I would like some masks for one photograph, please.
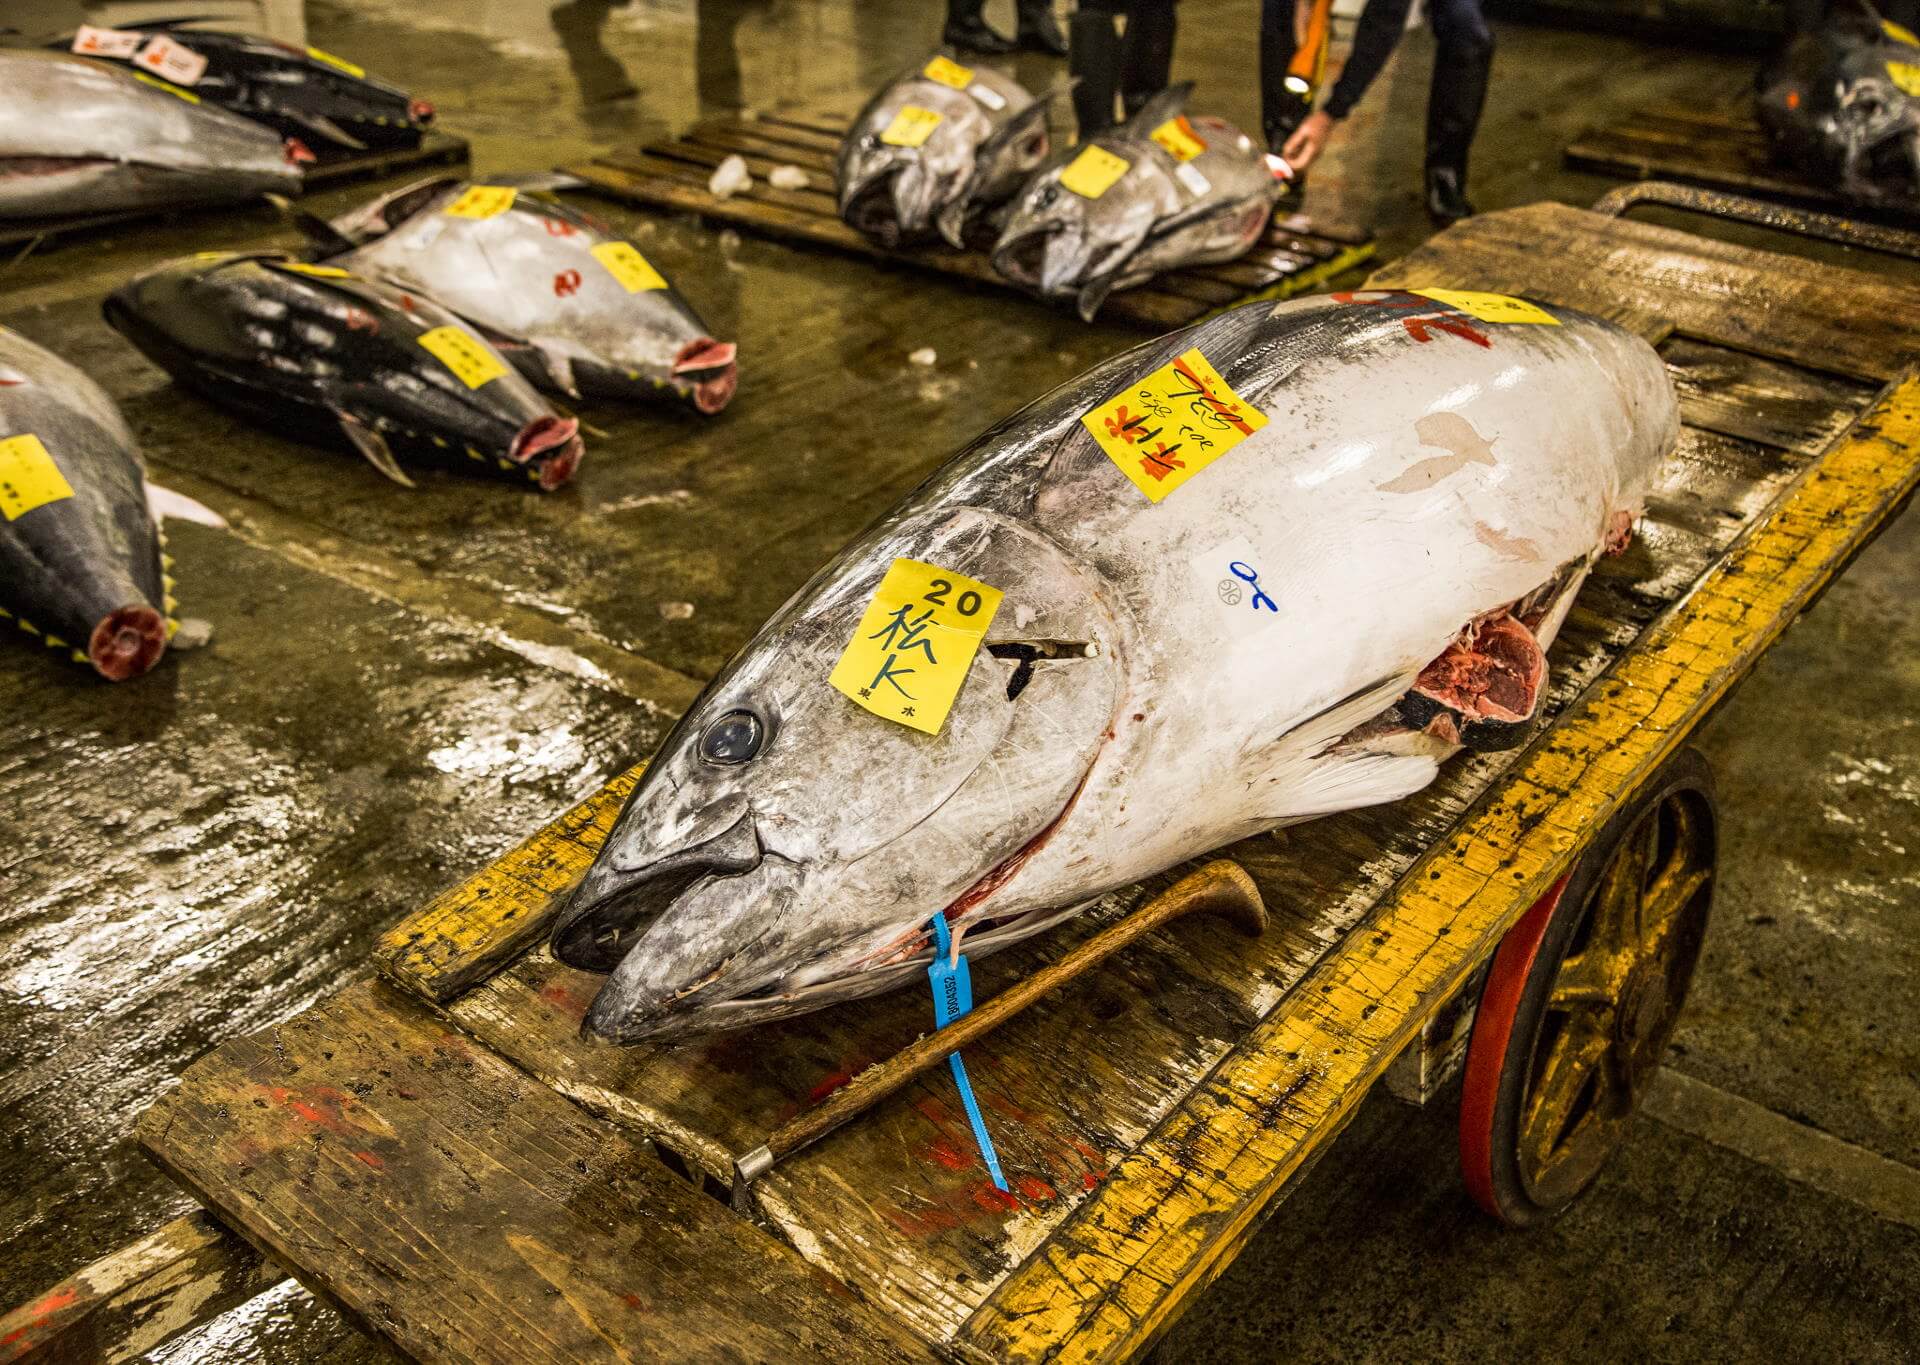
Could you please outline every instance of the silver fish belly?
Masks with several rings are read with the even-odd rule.
[[[821,570],[722,671],[664,744],[553,933],[561,960],[610,975],[588,1017],[590,1028],[615,1041],[752,1024],[908,983],[928,960],[928,918],[943,911],[975,954],[1038,932],[1104,892],[1265,828],[1410,794],[1479,729],[1509,727],[1537,698],[1549,645],[1592,561],[1620,541],[1678,431],[1676,402],[1662,362],[1647,344],[1607,322],[1509,300],[1387,292],[1247,306],[1125,353],[1039,400],[970,447]],[[937,734],[828,683],[883,579],[904,559],[1003,594]],[[891,707],[903,667],[928,663],[900,643],[872,685]],[[1475,660],[1510,691],[1462,684]]]

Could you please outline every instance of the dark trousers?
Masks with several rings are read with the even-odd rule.
[[[1128,116],[1169,84],[1176,29],[1176,0],[1081,0],[1070,23],[1070,72],[1080,79],[1073,98],[1082,138],[1112,125],[1116,89]],[[1123,14],[1127,20],[1124,38],[1115,33],[1114,21]]]

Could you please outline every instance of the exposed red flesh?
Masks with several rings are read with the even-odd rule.
[[[122,681],[146,673],[164,653],[167,641],[166,623],[161,614],[148,605],[122,607],[111,613],[97,624],[89,640],[88,655],[97,672],[109,681]]]
[[[1604,553],[1610,556],[1617,556],[1624,553],[1631,543],[1634,530],[1634,514],[1625,510],[1613,512],[1604,544]]]
[[[1533,712],[1546,672],[1545,656],[1533,634],[1504,609],[1468,628],[1419,674],[1414,690],[1431,698],[1469,720],[1488,719],[1512,722],[1526,718]]]
[[[719,412],[730,401],[737,387],[737,345],[704,337],[687,344],[676,357],[672,371],[676,378],[694,380],[692,391],[696,407],[708,415]]]
[[[284,145],[285,159],[291,164],[298,165],[312,163],[317,160],[315,154],[299,138],[286,138]]]
[[[584,453],[583,441],[578,437],[578,419],[545,416],[530,422],[515,438],[509,450],[509,458],[523,465],[532,464],[537,471],[539,486],[545,491],[551,491],[567,483],[573,475]]]
[[[432,103],[424,99],[415,98],[409,103],[409,114],[413,121],[424,125],[432,122],[435,117],[436,111]]]

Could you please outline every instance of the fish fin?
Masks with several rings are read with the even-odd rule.
[[[560,391],[577,401],[582,399],[573,370],[571,358],[564,353],[547,345],[536,342],[531,344],[541,359],[552,382]]]
[[[1036,124],[1045,128],[1049,104],[1046,97],[1036,99],[1024,109],[982,140],[976,152],[976,163],[984,163],[1003,149],[1031,131]]]
[[[331,223],[300,207],[284,196],[269,193],[264,196],[281,217],[300,232],[322,257],[330,256],[351,250],[359,244],[354,238],[340,231]]]
[[[1194,88],[1194,81],[1182,81],[1170,86],[1152,97],[1127,119],[1123,127],[1148,131],[1184,112]]]
[[[1084,322],[1093,323],[1098,312],[1117,285],[1119,277],[1117,272],[1111,272],[1095,278],[1083,285],[1076,295],[1076,310]]]
[[[534,171],[498,176],[487,176],[485,183],[532,193],[543,193],[584,189],[588,183],[579,176],[557,171]]]
[[[280,111],[283,116],[335,143],[357,150],[366,151],[367,144],[343,128],[334,120],[322,114],[288,109]]]
[[[955,250],[966,250],[964,231],[971,207],[971,180],[967,187],[936,214],[935,223],[940,236]]]
[[[164,519],[187,521],[218,529],[228,529],[228,523],[221,515],[188,496],[149,482],[145,486],[146,501],[152,521],[157,525]]]
[[[1306,761],[1271,779],[1283,804],[1270,815],[1277,822],[1292,823],[1345,811],[1400,800],[1428,786],[1438,774],[1439,759],[1431,754],[1390,754],[1363,752],[1336,754]]]
[[[410,489],[415,488],[415,484],[400,467],[384,438],[376,431],[358,419],[343,412],[335,412],[343,433],[364,458],[390,480]]]

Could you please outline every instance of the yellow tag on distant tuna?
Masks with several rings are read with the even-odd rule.
[[[629,294],[668,288],[667,281],[630,242],[623,241],[610,241],[594,245],[590,250],[592,255]]]
[[[931,80],[957,90],[965,90],[975,77],[972,69],[955,62],[944,56],[935,56],[923,69],[922,74]]]
[[[446,325],[422,333],[416,340],[439,360],[470,389],[477,389],[507,373],[506,367],[488,347],[476,337],[456,326]]]
[[[1916,36],[1912,31],[1905,27],[1892,21],[1882,19],[1882,31],[1893,40],[1907,45],[1920,46],[1920,36]]]
[[[474,184],[443,209],[445,215],[480,220],[492,218],[508,210],[515,201],[515,188]]]
[[[329,65],[344,72],[357,79],[365,77],[366,73],[362,67],[309,45],[305,50],[310,59]]]
[[[274,263],[281,269],[319,278],[351,278],[350,272],[343,268],[290,261],[283,261]]]
[[[1060,183],[1074,193],[1089,199],[1097,199],[1115,184],[1130,168],[1129,161],[1097,146],[1089,145],[1081,150],[1078,156],[1061,172]]]
[[[0,512],[9,522],[43,505],[71,498],[73,490],[38,437],[31,433],[0,439]]]
[[[175,96],[190,103],[198,104],[202,101],[199,96],[170,82],[139,71],[130,72],[136,80]]]
[[[1082,422],[1105,453],[1150,501],[1155,503],[1267,424],[1266,415],[1240,398],[1195,347],[1082,417]]]
[[[922,146],[942,120],[942,115],[937,112],[909,105],[902,107],[881,135],[881,141],[889,145],[913,148]]]
[[[1181,115],[1160,125],[1150,133],[1152,141],[1180,162],[1192,161],[1206,150],[1207,144],[1194,130],[1186,116]]]
[[[1525,300],[1500,294],[1442,289],[1416,289],[1408,292],[1451,306],[1483,322],[1496,323],[1559,325],[1558,320],[1537,306]]]
[[[829,677],[830,684],[868,711],[928,734],[937,734],[948,715],[1002,599],[1003,592],[983,582],[919,561],[895,558],[870,601],[853,636]]]
[[[1909,95],[1920,96],[1920,64],[1894,61],[1888,61],[1886,66],[1889,77],[1897,87]]]

